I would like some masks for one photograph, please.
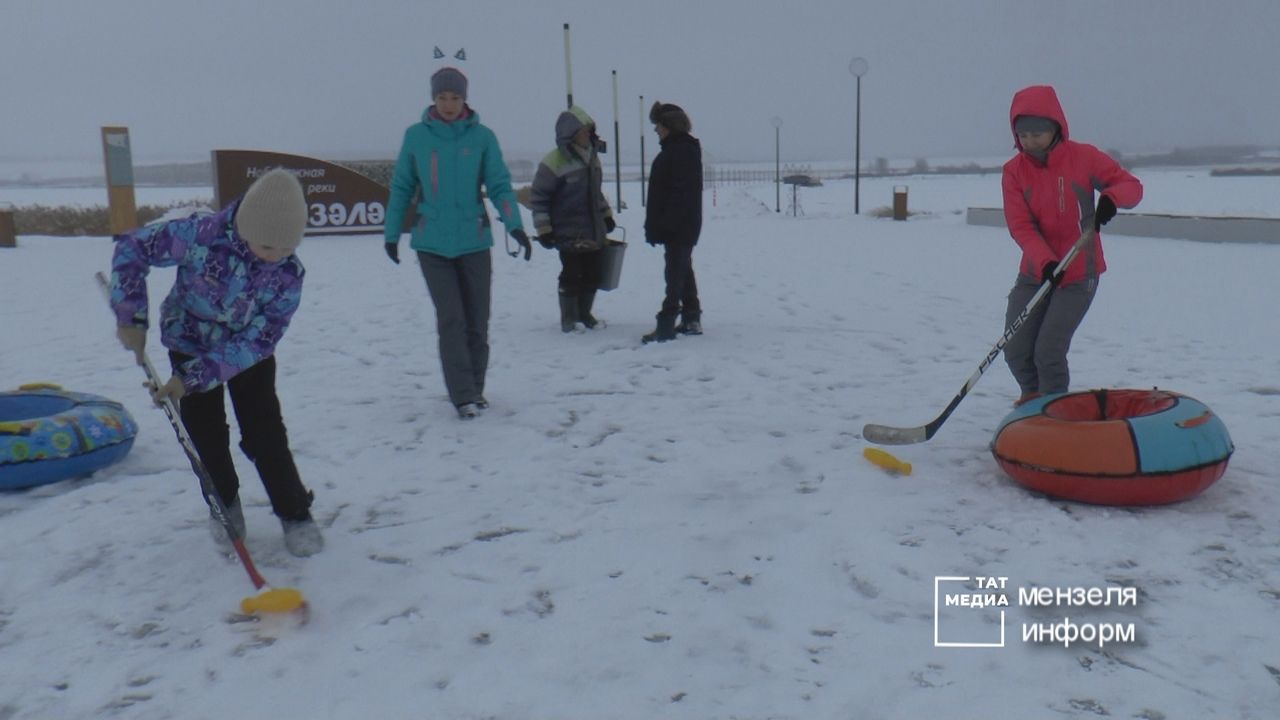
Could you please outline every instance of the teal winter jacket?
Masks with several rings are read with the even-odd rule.
[[[523,228],[509,173],[494,132],[480,123],[478,114],[467,106],[462,117],[447,123],[429,106],[421,121],[406,129],[392,179],[384,232],[385,243],[397,244],[411,203],[416,201],[417,219],[412,228],[411,247],[415,250],[451,258],[488,249],[493,245],[489,216],[483,205],[481,187],[486,191],[508,231]]]

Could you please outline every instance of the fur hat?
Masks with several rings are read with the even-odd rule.
[[[675,132],[689,133],[692,128],[691,121],[686,113],[680,106],[673,104],[666,104],[655,101],[648,116],[652,124],[665,126],[668,130]]]
[[[300,244],[307,226],[307,209],[303,187],[294,174],[282,168],[276,168],[259,177],[249,188],[237,209],[234,222],[237,233],[248,243],[293,249]]]
[[[444,67],[434,73],[430,78],[432,100],[444,92],[453,92],[457,94],[465,101],[467,97],[468,80],[462,72],[452,67]]]

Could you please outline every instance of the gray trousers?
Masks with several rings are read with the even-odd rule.
[[[1087,312],[1096,293],[1098,279],[1088,279],[1053,289],[1004,348],[1005,359],[1023,394],[1035,392],[1046,394],[1068,391],[1070,378],[1067,357],[1073,335]],[[1041,285],[1020,276],[1009,293],[1006,315],[1006,328],[1020,314]]]
[[[420,266],[436,311],[439,354],[448,395],[455,406],[477,401],[483,394],[489,355],[488,332],[492,267],[490,250],[486,250],[451,258],[418,251]]]

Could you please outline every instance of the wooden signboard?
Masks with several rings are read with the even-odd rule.
[[[214,150],[211,155],[214,178],[215,206],[221,208],[243,194],[257,177],[275,168],[283,168],[295,174],[302,183],[308,206],[308,235],[361,234],[380,234],[384,226],[389,189],[380,183],[349,168],[314,158],[274,152],[242,150]],[[404,228],[411,227],[415,214],[411,209]]]
[[[132,230],[138,226],[137,217],[133,170],[128,128],[104,126],[101,130],[108,195],[109,223],[109,231],[114,235]]]

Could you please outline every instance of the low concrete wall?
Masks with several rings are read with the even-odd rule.
[[[1122,212],[1105,226],[1104,234],[1183,239],[1208,242],[1280,244],[1280,218],[1179,216]],[[1002,209],[969,207],[967,211],[967,223],[971,225],[1006,227]]]

